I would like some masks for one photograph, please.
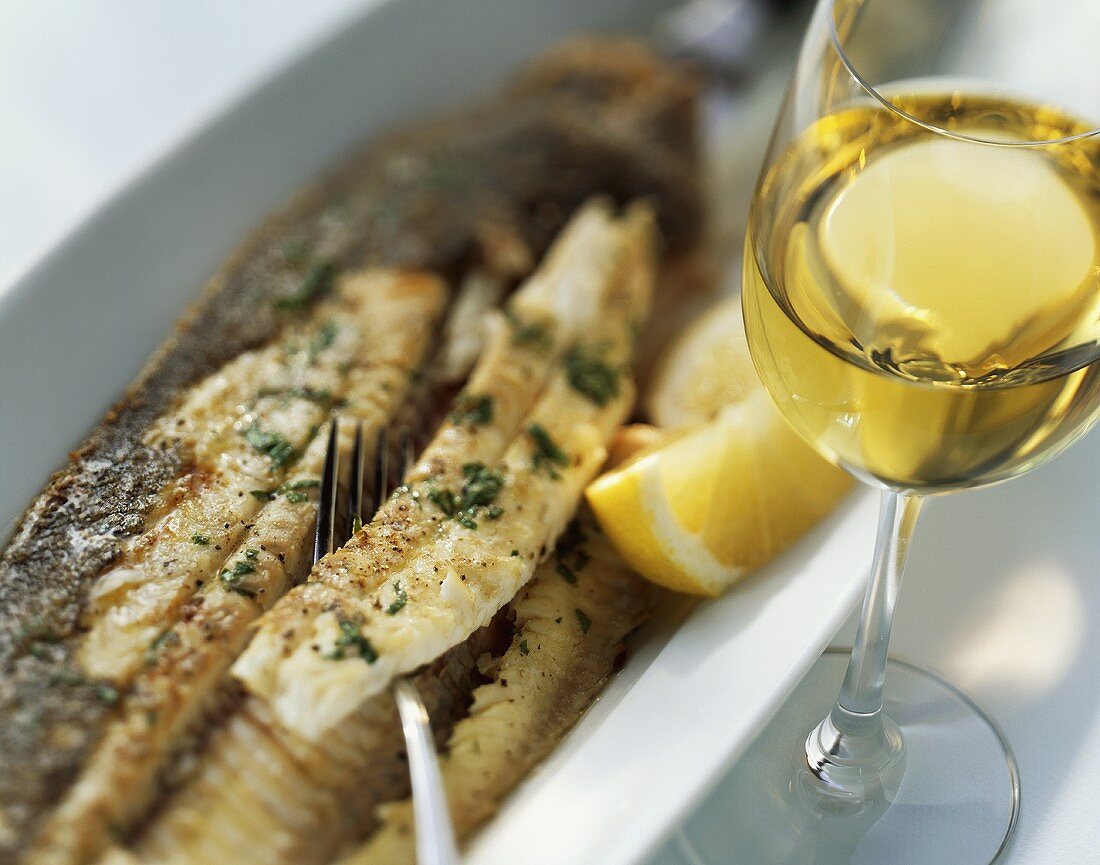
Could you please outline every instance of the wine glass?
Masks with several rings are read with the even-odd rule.
[[[1072,23],[1075,3],[931,0],[822,0],[813,12],[752,203],[745,253],[743,300],[746,330],[754,363],[772,399],[796,431],[820,454],[882,492],[873,564],[855,641],[836,702],[826,718],[799,719],[806,744],[776,804],[797,840],[773,846],[774,861],[962,865],[994,861],[1005,848],[1019,813],[1019,780],[1010,749],[996,726],[969,698],[930,672],[888,660],[887,649],[900,579],[922,503],[929,496],[999,482],[1028,471],[1061,451],[1090,428],[1100,404],[1100,133],[1084,116],[1090,92],[1079,86],[1091,54],[1052,50],[1043,33]],[[995,27],[997,7],[1010,7],[1009,27]],[[893,690],[892,717],[883,708],[886,679]]]

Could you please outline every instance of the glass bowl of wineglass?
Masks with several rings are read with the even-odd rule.
[[[789,742],[794,767],[774,801],[793,838],[774,861],[829,863],[890,861],[891,865],[969,865],[994,861],[1006,847],[1020,810],[1019,779],[1011,750],[995,724],[967,696],[930,672],[888,660],[889,635],[902,572],[922,503],[930,497],[1009,480],[1053,457],[1087,431],[1100,409],[1100,133],[1075,100],[1074,69],[1085,57],[1051,56],[1041,81],[1014,80],[993,58],[1026,48],[1014,45],[1058,20],[1060,3],[1014,5],[1026,20],[1006,34],[989,34],[982,53],[956,36],[991,4],[908,0],[822,0],[814,12],[780,113],[753,201],[745,250],[743,304],[751,356],[771,397],[795,430],[825,457],[881,492],[881,513],[874,560],[852,653],[827,657],[843,683],[828,716],[802,719],[801,742]],[[885,711],[884,683],[893,690]]]

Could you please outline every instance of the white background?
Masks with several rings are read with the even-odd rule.
[[[268,0],[188,0],[181,2],[126,0],[0,0],[0,287],[6,285],[126,181],[242,93],[339,26],[346,17],[374,3],[369,0],[309,0],[305,2],[272,2]]]

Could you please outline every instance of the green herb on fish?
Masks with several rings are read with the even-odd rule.
[[[219,574],[219,578],[224,588],[247,597],[255,597],[256,591],[242,583],[242,578],[256,572],[256,566],[250,561],[237,560],[231,568],[223,568]],[[247,559],[253,559],[256,555],[248,556],[249,551],[245,553]]]
[[[336,264],[329,259],[323,259],[314,263],[306,273],[296,293],[280,297],[275,300],[275,309],[282,311],[293,311],[302,309],[331,288],[336,272]]]
[[[263,430],[258,423],[254,421],[243,433],[248,443],[257,451],[269,457],[272,471],[283,467],[296,456],[296,449],[282,434],[274,430]]]
[[[113,705],[119,701],[121,696],[119,691],[115,688],[109,685],[103,684],[97,684],[94,689],[95,696],[102,702],[108,705]]]
[[[603,359],[607,346],[586,348],[577,344],[567,355],[565,361],[568,380],[573,388],[599,406],[604,406],[620,393],[619,371]]]
[[[180,640],[179,635],[175,633],[172,629],[165,629],[151,642],[144,654],[144,660],[147,666],[151,666],[156,663],[158,653],[162,647],[179,644]]]
[[[369,664],[373,664],[379,657],[368,639],[361,634],[362,617],[348,618],[338,617],[340,633],[334,642],[333,649],[323,656],[329,660],[341,660],[354,655],[360,657]]]
[[[319,354],[333,344],[338,331],[336,324],[331,319],[320,327],[311,340],[308,349],[308,363],[311,365],[315,362]]]
[[[511,310],[506,310],[505,315],[512,327],[512,344],[519,346],[529,346],[547,348],[551,345],[550,333],[548,325],[542,323],[524,322]]]
[[[447,517],[455,520],[466,528],[477,529],[476,516],[481,508],[489,508],[498,495],[504,484],[503,474],[491,470],[478,461],[463,465],[464,482],[460,492],[456,493],[448,488],[429,485],[428,496],[429,500],[436,504]],[[486,512],[489,519],[496,519],[503,513],[503,509],[495,507]]]
[[[385,609],[388,615],[394,615],[406,606],[408,599],[407,594],[399,581],[394,581],[393,586],[395,594],[395,600]]]
[[[475,395],[463,392],[457,397],[454,410],[450,414],[451,423],[459,424],[465,422],[475,425],[484,425],[492,421],[494,404],[492,397],[488,395]]]
[[[262,501],[272,501],[279,495],[283,495],[289,503],[297,504],[308,500],[308,496],[303,490],[316,488],[320,486],[320,480],[307,478],[294,480],[286,482],[273,489],[267,490],[251,490],[249,494]]]
[[[556,547],[555,554],[558,560],[555,571],[564,579],[571,584],[577,584],[579,574],[590,561],[590,556],[581,546],[587,540],[587,536],[581,528],[577,520],[572,520],[559,539]]]
[[[278,396],[284,398],[284,404],[292,399],[296,399],[311,402],[324,407],[330,407],[334,401],[330,390],[324,389],[315,389],[307,387],[290,387],[288,388],[262,388],[257,393],[257,398],[274,397]]]
[[[532,457],[532,465],[535,470],[546,468],[551,478],[556,479],[561,478],[557,468],[568,465],[568,457],[554,441],[546,429],[538,423],[532,423],[527,427],[527,432],[535,444],[535,450]]]

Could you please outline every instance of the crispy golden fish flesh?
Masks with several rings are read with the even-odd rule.
[[[616,218],[605,203],[595,203],[577,215],[548,255],[542,268],[514,295],[473,372],[466,390],[402,485],[351,543],[319,562],[308,582],[292,590],[258,621],[259,633],[250,646],[270,633],[277,659],[302,651],[322,693],[337,691],[343,710],[319,735],[307,735],[279,715],[277,704],[251,692],[199,756],[201,777],[165,802],[134,849],[149,862],[206,862],[213,851],[259,863],[324,862],[338,847],[361,838],[373,825],[373,807],[408,791],[393,700],[383,689],[364,693],[357,675],[373,671],[388,651],[399,656],[391,668],[406,674],[460,651],[496,621],[573,515],[585,482],[596,472],[633,396],[627,371],[633,329],[644,314],[653,277],[651,218],[643,208]],[[301,776],[302,782],[278,785],[278,809],[269,801],[275,782],[228,784],[227,777],[253,778],[261,775]],[[432,718],[438,734],[446,735],[457,716]],[[560,294],[571,291],[586,298],[574,304],[560,303]],[[432,679],[418,672],[417,685],[431,693]],[[398,786],[375,783],[379,777],[400,779]],[[337,632],[315,632],[331,619]],[[447,499],[439,491],[453,484]]]
[[[504,797],[538,763],[545,758],[565,733],[576,723],[616,669],[624,651],[624,639],[647,619],[658,592],[624,564],[584,511],[563,534],[552,557],[540,565],[534,577],[510,605],[515,615],[515,634],[508,649],[495,665],[492,681],[475,689],[469,715],[458,722],[450,736],[442,763],[443,778],[456,833],[464,839],[493,815]],[[408,800],[380,807],[381,826],[365,845],[339,860],[339,865],[415,865],[413,810]]]

